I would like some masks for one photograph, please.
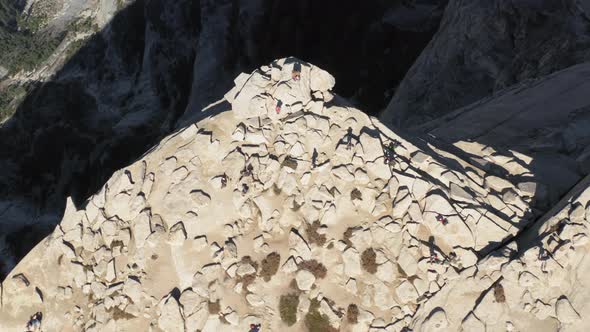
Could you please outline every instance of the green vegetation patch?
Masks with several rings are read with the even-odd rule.
[[[339,330],[331,326],[327,315],[319,313],[320,303],[317,299],[312,299],[310,305],[309,310],[305,317],[304,322],[306,327],[309,332],[335,332]]]
[[[267,255],[267,257],[262,260],[261,265],[261,269],[260,274],[264,281],[268,282],[277,272],[279,268],[280,262],[280,254],[274,252]]]
[[[0,0],[0,65],[8,69],[9,75],[24,70],[29,71],[35,68],[44,61],[52,54],[63,39],[64,33],[58,36],[43,32],[42,30],[47,24],[49,13],[53,12],[58,9],[52,7],[54,2],[36,2],[34,10],[28,11],[35,14],[20,13],[20,10],[13,0]]]
[[[33,34],[26,32],[13,32],[0,28],[0,39],[2,43],[3,50],[0,54],[0,64],[8,69],[11,75],[22,70],[30,71],[34,69],[52,54],[63,39],[63,35],[56,37],[46,34]]]
[[[28,15],[30,16],[21,15],[17,17],[17,24],[20,30],[25,30],[30,32],[35,33],[39,31],[47,24],[48,18],[47,14],[43,13],[38,15]]]
[[[94,23],[92,18],[91,17],[87,17],[70,23],[68,30],[70,31],[79,32],[88,32],[90,31],[97,32],[99,29],[98,25]]]
[[[299,296],[296,294],[288,294],[286,295],[281,295],[279,303],[279,308],[280,316],[283,322],[290,326],[294,325],[297,321],[297,311],[299,303]]]
[[[16,105],[18,104],[18,100],[22,99],[26,94],[26,90],[23,86],[17,85],[11,85],[1,90],[0,91],[0,121],[3,121],[9,117],[13,115],[16,110]]]
[[[307,236],[307,240],[311,243],[316,244],[319,246],[323,246],[326,242],[327,238],[325,234],[321,234],[317,231],[322,227],[321,223],[317,220],[312,223],[312,224],[307,226],[305,230]]]

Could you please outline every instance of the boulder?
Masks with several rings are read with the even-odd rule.
[[[326,71],[314,66],[310,70],[310,87],[312,91],[317,91],[326,92],[330,90],[334,87],[335,83],[335,78],[330,74]]]
[[[395,293],[402,303],[406,303],[415,302],[418,296],[418,294],[415,288],[412,284],[411,282],[406,280],[407,281],[404,281],[396,288]]]
[[[358,276],[362,274],[360,256],[357,250],[351,247],[343,252],[342,256],[344,267],[344,272],[346,276],[350,277],[354,277]]]
[[[301,270],[297,272],[295,280],[299,289],[303,291],[307,291],[311,290],[311,288],[315,281],[315,276],[310,272],[306,270]]]
[[[560,322],[568,324],[569,323],[573,323],[580,320],[580,316],[577,312],[573,307],[568,298],[563,296],[556,301],[555,308],[556,315]]]
[[[158,326],[164,331],[168,331],[172,332],[177,331],[184,331],[184,320],[181,314],[180,309],[178,303],[174,297],[170,295],[164,302],[163,307],[162,305],[161,313],[158,319]]]

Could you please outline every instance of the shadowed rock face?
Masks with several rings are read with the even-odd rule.
[[[335,75],[339,81],[338,94],[348,98],[374,115],[386,105],[393,91],[415,59],[430,40],[437,28],[446,0],[427,0],[416,6],[409,5],[402,1],[372,1],[371,5],[361,4],[355,1],[314,1],[310,0],[298,1],[229,1],[225,0],[203,5],[202,18],[203,34],[208,39],[200,39],[195,69],[195,80],[199,83],[199,73],[206,73],[208,77],[216,77],[200,84],[217,93],[222,93],[231,87],[230,81],[241,71],[250,71],[261,63],[266,63],[279,57],[296,56],[319,65]],[[200,89],[198,94],[206,96],[193,105],[199,110],[210,102],[211,92],[207,93]],[[406,15],[411,15],[415,20],[408,20]]]
[[[12,118],[0,128],[1,144],[1,163],[5,169],[0,176],[2,209],[0,228],[8,243],[7,256],[15,260],[33,246],[34,242],[18,241],[21,233],[11,234],[29,225],[29,231],[47,232],[59,219],[65,205],[65,195],[72,195],[78,204],[103,184],[112,172],[138,157],[160,137],[173,128],[175,118],[185,110],[191,78],[191,67],[195,51],[194,39],[199,30],[199,6],[191,1],[179,1],[165,10],[155,2],[138,1],[120,12],[105,29],[86,40],[86,44],[65,63],[63,68],[48,81],[32,87]],[[160,14],[170,19],[167,23],[160,20]],[[19,254],[11,257],[10,251]]]
[[[445,148],[454,147],[453,153],[459,153],[484,168],[496,172],[503,177],[526,178],[542,184],[536,195],[539,200],[548,199],[543,205],[548,206],[553,204],[582,178],[590,173],[590,101],[588,97],[590,73],[590,65],[586,63],[568,68],[538,80],[526,82],[504,90],[494,96],[457,110],[447,115],[418,127],[417,131],[427,132],[425,139],[437,144],[448,144]]]
[[[275,1],[265,10],[266,14],[257,24],[253,36],[255,43],[245,49],[252,50],[256,63],[265,63],[282,56],[294,55],[318,65],[330,72],[338,79],[339,85],[335,90],[339,95],[350,98],[367,112],[374,114],[384,107],[398,83],[437,29],[439,20],[446,1],[424,1],[414,6],[406,5],[401,1],[374,1],[370,4],[363,4],[353,1],[317,1],[307,0],[294,3],[290,1]],[[408,16],[416,17],[413,22]]]
[[[282,56],[294,55],[325,67],[341,82],[335,91],[353,99],[370,113],[378,110],[386,104],[393,89],[436,30],[446,1],[425,1],[417,6],[376,1],[373,6],[360,5],[354,1],[182,1],[139,0],[130,2],[107,23],[113,1],[103,1],[91,7],[91,23],[103,27],[99,32],[83,38],[82,47],[67,59],[68,46],[44,72],[18,78],[26,81],[39,77],[47,79],[47,83],[30,83],[29,91],[12,118],[0,128],[0,164],[3,168],[0,178],[0,232],[9,237],[8,243],[29,247],[10,236],[12,232],[42,220],[46,226],[30,229],[49,229],[59,221],[68,194],[79,204],[98,189],[114,171],[130,163],[167,134],[198,119],[202,108],[219,99],[233,86],[233,80],[241,71],[249,72],[260,64]],[[27,252],[22,247],[14,248],[10,245],[6,251]],[[75,36],[86,36],[73,33],[65,37],[64,45]],[[64,66],[48,78],[59,62]],[[48,24],[53,29],[60,27],[55,21]],[[71,17],[58,20],[78,22]],[[408,20],[406,13],[411,13],[413,20]],[[36,6],[26,9],[34,13]]]
[[[385,123],[405,128],[419,125],[479,100],[516,83],[544,76],[575,64],[590,60],[590,23],[587,5],[582,1],[571,0],[563,1],[517,1],[489,0],[474,1],[452,0],[447,7],[439,30],[432,41],[416,61],[400,85],[389,105],[380,116]]]

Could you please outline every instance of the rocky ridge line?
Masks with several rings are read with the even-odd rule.
[[[227,109],[164,139],[140,160],[117,172],[81,211],[70,202],[61,224],[12,271],[2,286],[0,321],[4,330],[20,330],[35,312],[43,313],[42,327],[47,330],[101,330],[128,329],[175,331],[225,331],[246,330],[252,324],[262,324],[264,330],[324,328],[357,331],[399,331],[415,323],[416,312],[468,271],[477,270],[478,258],[518,233],[533,218],[529,205],[535,190],[532,183],[515,184],[487,173],[443,151],[432,150],[427,153],[329,92],[336,82],[329,73],[295,58],[278,60],[251,73],[237,76],[234,88],[226,94]]]

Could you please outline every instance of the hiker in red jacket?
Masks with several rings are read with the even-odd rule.
[[[436,220],[442,224],[444,226],[448,224],[448,222],[447,218],[440,214],[439,213],[436,217]]]

